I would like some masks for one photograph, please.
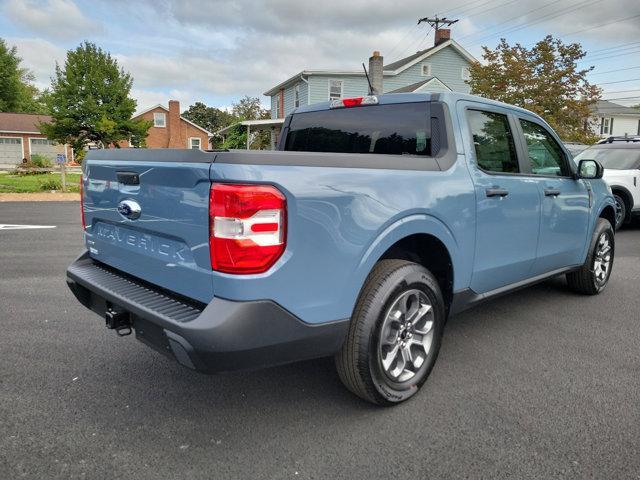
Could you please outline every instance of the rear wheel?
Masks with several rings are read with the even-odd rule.
[[[402,260],[383,260],[376,265],[366,281],[355,309],[347,339],[341,350],[336,356],[336,365],[340,378],[348,389],[365,400],[381,405],[394,405],[412,397],[424,383],[435,363],[441,343],[445,320],[445,308],[442,294],[436,279],[428,270],[420,265]]]
[[[599,217],[590,245],[590,249],[585,263],[578,271],[567,274],[567,280],[570,288],[579,293],[590,295],[594,295],[600,293],[606,286],[610,277],[613,266],[615,247],[615,239],[613,227],[608,220]]]

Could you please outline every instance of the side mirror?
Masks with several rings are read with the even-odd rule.
[[[578,165],[578,178],[585,179],[599,179],[603,177],[604,171],[603,167],[598,161],[589,159],[585,159],[580,161]]]

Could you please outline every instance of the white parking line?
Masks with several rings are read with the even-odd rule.
[[[56,228],[56,226],[31,225],[24,225],[4,224],[0,224],[0,230],[13,230],[36,229],[49,229]]]

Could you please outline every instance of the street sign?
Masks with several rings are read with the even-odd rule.
[[[60,165],[62,165],[66,163],[66,158],[65,154],[57,154],[56,157],[56,163]]]

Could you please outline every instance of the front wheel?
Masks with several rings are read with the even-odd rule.
[[[571,289],[579,293],[590,295],[594,295],[600,293],[606,286],[610,277],[613,266],[615,247],[615,237],[613,227],[607,219],[599,218],[590,243],[590,249],[585,264],[577,271],[567,274],[567,281]]]
[[[446,317],[444,301],[437,280],[427,269],[418,264],[402,260],[382,260],[373,269],[366,281],[357,303],[346,340],[341,350],[336,356],[336,365],[340,378],[347,388],[365,400],[380,405],[395,405],[412,397],[424,383],[435,363],[440,347]]]

